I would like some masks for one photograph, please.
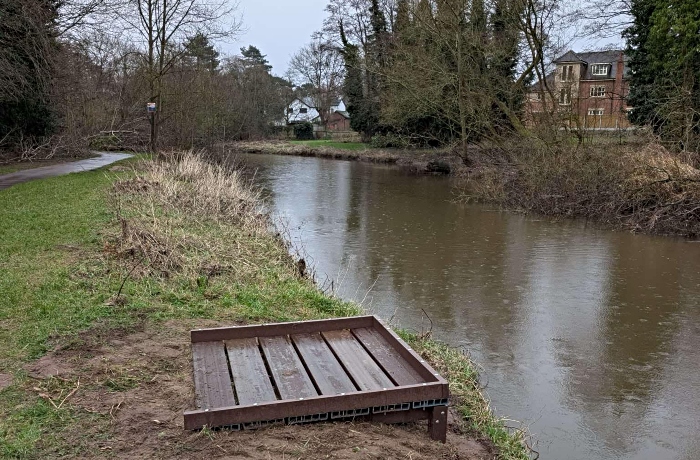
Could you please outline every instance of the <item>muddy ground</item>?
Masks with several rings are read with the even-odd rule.
[[[218,322],[198,320],[185,322],[170,321],[163,324],[142,324],[135,329],[123,330],[97,326],[69,343],[57,343],[55,350],[25,368],[32,378],[26,391],[34,392],[54,406],[55,411],[71,411],[75,421],[54,434],[57,438],[39,447],[47,457],[116,458],[149,458],[334,459],[490,459],[496,457],[488,444],[465,434],[453,417],[450,422],[447,445],[429,440],[425,421],[397,426],[363,422],[341,422],[291,426],[274,426],[253,431],[212,431],[188,432],[183,429],[183,410],[193,408],[194,394],[188,331],[195,328],[221,326]]]

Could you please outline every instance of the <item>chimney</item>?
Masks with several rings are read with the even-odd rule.
[[[617,112],[618,111],[624,110],[624,99],[626,95],[624,93],[623,81],[624,67],[624,55],[621,51],[618,58],[615,80],[615,98],[618,99],[618,106],[614,108]]]
[[[624,53],[620,52],[618,57],[617,66],[616,81],[621,82],[624,71]]]

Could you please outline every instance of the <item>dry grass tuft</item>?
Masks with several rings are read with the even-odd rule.
[[[117,181],[112,188],[112,198],[121,226],[121,232],[108,243],[111,252],[133,261],[134,273],[155,273],[164,276],[180,273],[188,277],[210,277],[230,272],[242,279],[249,279],[261,273],[260,268],[271,261],[293,262],[283,242],[269,238],[270,220],[262,205],[258,191],[244,181],[238,171],[209,163],[193,152],[173,154],[167,161],[146,161],[136,167],[134,177]]]
[[[607,225],[639,232],[680,235],[694,238],[700,235],[700,173],[692,157],[684,157],[670,152],[660,145],[651,143],[637,147],[617,147],[550,145],[538,145],[522,142],[517,145],[508,146],[499,151],[492,162],[477,165],[462,177],[463,198],[495,202],[510,208],[520,209],[545,215],[590,218]]]

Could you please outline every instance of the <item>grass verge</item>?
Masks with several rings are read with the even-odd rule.
[[[130,160],[133,171],[95,171],[21,184],[0,193],[0,293],[0,374],[11,379],[10,385],[0,390],[0,458],[44,458],[62,455],[80,456],[95,448],[90,442],[115,440],[114,428],[122,401],[97,412],[93,406],[99,397],[82,397],[81,404],[71,402],[79,395],[121,395],[148,387],[158,376],[157,369],[133,364],[108,365],[96,352],[113,338],[149,327],[167,330],[172,321],[213,321],[231,323],[286,321],[360,314],[359,307],[322,294],[312,282],[301,275],[283,240],[274,232],[255,192],[244,185],[236,173],[203,162],[188,154],[175,161],[161,163]],[[492,416],[478,388],[477,375],[469,359],[443,346],[410,335],[405,337],[449,378],[457,409],[465,416],[465,426],[474,437],[490,440],[503,460],[528,458],[519,433],[512,434]],[[42,377],[33,374],[38,362],[58,352],[70,354],[69,364],[77,369],[89,369],[82,384],[80,378]],[[159,371],[172,376],[178,374],[170,361],[158,359]],[[129,431],[124,442],[134,445],[133,420],[126,420]],[[149,415],[139,414],[139,419],[150,423]],[[189,442],[179,442],[181,449],[191,448]]]

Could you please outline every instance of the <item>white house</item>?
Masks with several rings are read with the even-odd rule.
[[[343,99],[339,98],[338,100],[334,101],[334,102],[330,109],[330,113],[332,114],[337,111],[338,112],[345,112],[347,111],[346,106]]]
[[[288,106],[286,116],[287,123],[292,124],[297,123],[310,122],[319,116],[319,112],[314,106],[313,100],[307,96],[303,98],[295,98]]]
[[[288,124],[308,122],[317,123],[319,122],[319,112],[314,103],[313,99],[309,97],[302,98],[295,98],[288,106],[286,110],[287,112],[285,118]],[[331,106],[329,115],[334,113],[337,111],[342,112],[346,112],[346,106],[342,98],[335,100]]]

